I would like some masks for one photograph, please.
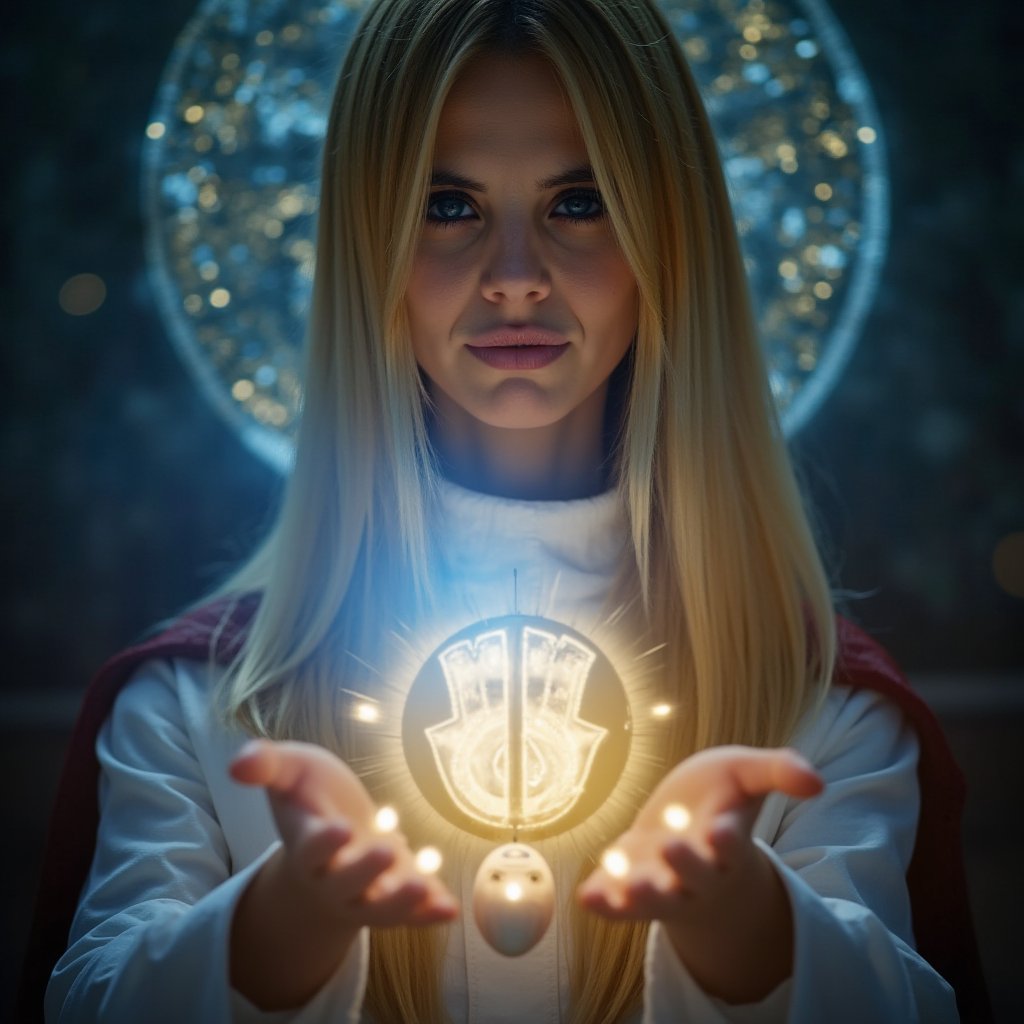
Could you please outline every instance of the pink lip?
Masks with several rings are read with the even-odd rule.
[[[472,341],[466,346],[473,355],[491,367],[509,370],[528,370],[539,369],[551,364],[563,355],[569,346],[563,335],[545,328],[530,326],[505,326],[475,334]]]

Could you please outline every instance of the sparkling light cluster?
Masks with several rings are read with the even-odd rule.
[[[183,355],[211,398],[252,448],[280,468],[287,466],[302,395],[297,370],[313,266],[318,157],[333,79],[364,0],[207,0],[185,31],[172,55],[146,135],[146,193],[150,264],[162,312]],[[885,242],[887,194],[879,128],[867,84],[823,0],[661,0],[705,97],[722,152],[765,346],[773,391],[789,431],[803,424],[834,381],[869,305]]]

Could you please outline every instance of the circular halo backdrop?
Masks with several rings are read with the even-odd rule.
[[[366,0],[204,0],[175,45],[163,77],[145,145],[143,185],[149,269],[161,314],[178,349],[211,402],[252,450],[283,473],[290,465],[301,400],[300,352],[312,276],[319,153],[335,74]],[[888,189],[881,129],[868,83],[844,34],[823,0],[658,0],[680,40],[703,94],[724,162],[774,394],[787,434],[792,435],[809,420],[839,377],[872,301],[885,251],[888,222]]]

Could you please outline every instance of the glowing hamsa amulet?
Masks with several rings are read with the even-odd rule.
[[[620,779],[630,748],[631,713],[625,690],[613,666],[594,644],[567,625],[538,617],[512,615],[475,623],[452,635],[424,662],[411,687],[403,710],[402,743],[410,774],[429,803],[451,824],[487,839],[503,843],[511,834],[530,842],[573,829],[600,808]]]
[[[523,843],[509,843],[496,848],[483,861],[475,878],[472,902],[475,921],[485,940],[498,952],[509,957],[520,956],[535,946],[543,937],[549,926],[554,910],[554,879],[547,863],[538,851]]]

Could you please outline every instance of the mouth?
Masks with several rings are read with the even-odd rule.
[[[532,347],[530,348],[559,347],[567,344],[565,336],[559,332],[538,326],[526,325],[503,325],[503,326],[481,332],[475,335],[468,347],[476,349]]]
[[[477,333],[465,347],[478,359],[493,368],[505,370],[537,370],[549,365],[562,356],[569,347],[569,343],[563,334],[546,328],[530,325],[503,325],[497,328]]]
[[[536,370],[547,366],[559,359],[569,347],[569,342],[555,343],[546,342],[537,344],[528,342],[509,345],[492,344],[483,346],[474,344],[466,346],[470,353],[482,362],[493,368],[505,370]]]

